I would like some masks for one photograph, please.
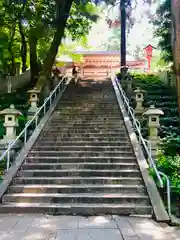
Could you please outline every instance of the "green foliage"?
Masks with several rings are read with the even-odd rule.
[[[168,176],[170,181],[171,187],[172,192],[178,194],[180,197],[180,174],[179,176],[180,168],[180,157],[179,155],[171,156],[166,156],[161,153],[160,153],[156,160],[156,166],[158,170],[164,173]],[[150,169],[149,171],[150,175],[154,178],[157,184],[158,186],[159,184],[159,183],[156,175],[153,169]],[[164,186],[166,186],[166,180],[167,179],[163,178]]]
[[[70,57],[73,61],[74,62],[81,62],[82,60],[82,55],[74,53],[76,49],[77,45],[77,43],[75,42],[70,43],[72,44],[63,44],[59,47],[58,56],[66,56]],[[61,62],[58,65],[60,66],[61,65],[63,66],[64,64],[65,63]]]
[[[162,139],[161,146],[162,149],[165,155],[172,156],[173,158],[176,154],[180,154],[180,135],[178,135],[175,133],[173,134],[171,134]]]
[[[73,4],[71,9],[70,16],[67,21],[66,29],[66,33],[70,35],[72,38],[72,40],[78,40],[88,35],[89,31],[91,30],[92,22],[95,22],[98,18],[97,11],[97,9],[93,4],[89,3],[85,4],[87,5],[81,5],[83,4],[77,5],[78,4]]]
[[[159,135],[163,138],[172,134],[175,133],[180,136],[179,123],[179,119],[177,105],[178,107],[177,100],[175,90],[168,87],[162,82],[161,81],[159,77],[155,75],[143,74],[133,74],[133,80],[134,88],[139,87],[147,91],[147,93],[145,97],[145,101],[144,106],[147,108],[151,105],[153,104],[158,108],[162,109],[164,112],[164,116],[160,116],[160,122],[161,126],[159,130]],[[142,120],[142,124],[145,130],[146,134],[148,133],[147,129],[147,125],[145,120]],[[135,102],[133,101],[131,106],[135,107]]]
[[[160,78],[156,75],[150,74],[138,74],[132,73],[134,85],[137,87],[140,87],[144,89],[144,90],[153,89],[151,88],[156,88],[156,86],[161,86],[163,85],[161,81],[160,82]]]
[[[180,139],[179,122],[179,118],[177,110],[177,102],[176,95],[174,90],[166,86],[160,81],[159,77],[155,75],[139,74],[133,73],[133,80],[134,88],[139,87],[147,91],[145,106],[147,109],[151,103],[155,104],[158,108],[163,109],[165,115],[160,118],[160,126],[159,133],[162,138],[160,144],[161,152],[158,156],[156,160],[156,165],[158,170],[164,173],[168,176],[170,180],[173,193],[173,204],[177,202],[177,199],[180,194]],[[143,132],[143,136],[147,139],[148,130],[147,123],[147,119],[142,118],[140,121]],[[150,173],[155,180],[158,186],[159,182],[153,169],[150,169]],[[163,178],[164,186],[166,186],[166,179]],[[166,192],[166,189],[162,190]],[[162,193],[162,197],[165,195]],[[130,103],[133,105],[133,102]]]
[[[7,72],[13,75],[13,70],[15,62],[23,62],[23,51],[26,46],[28,52],[30,51],[32,46],[31,42],[34,41],[36,45],[36,52],[37,57],[41,62],[45,60],[53,40],[55,33],[64,14],[62,8],[63,4],[61,1],[47,0],[42,0],[34,1],[28,0],[24,2],[9,1],[1,0],[0,3],[0,28],[1,26],[0,35],[0,70],[3,72]],[[78,40],[87,35],[91,28],[91,23],[97,20],[98,14],[96,5],[89,1],[80,2],[74,1],[70,13],[65,13],[69,15],[66,25],[65,23],[66,28],[62,30],[64,32],[64,36],[68,34],[74,40]],[[30,54],[24,51],[26,61],[26,65],[30,62],[28,58]],[[35,53],[31,51],[34,57]],[[64,0],[64,4],[66,4],[66,0]],[[57,30],[61,31],[61,29]]]
[[[179,175],[180,169],[180,156],[178,155],[171,157],[173,156],[167,156],[160,154],[160,155],[157,160],[157,168],[161,171],[168,175],[170,177],[171,185],[175,190],[175,191],[180,193],[180,173]]]
[[[159,38],[159,46],[162,52],[161,58],[165,60],[165,62],[172,62],[173,60],[172,50],[171,43],[171,0],[166,0],[161,3],[160,4],[156,12],[156,14],[155,18],[153,22],[155,27],[155,36]]]

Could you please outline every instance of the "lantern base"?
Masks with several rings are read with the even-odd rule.
[[[139,107],[135,109],[135,114],[138,114],[136,115],[140,114],[139,115],[143,113],[144,111],[144,107]]]

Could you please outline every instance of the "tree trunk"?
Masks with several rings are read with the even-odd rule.
[[[121,47],[120,45],[121,49],[121,57],[120,55],[121,63],[121,70],[122,78],[125,72],[126,60],[126,13],[125,4],[125,0],[121,0],[120,7],[121,23]]]
[[[15,59],[14,54],[12,50],[12,47],[15,34],[16,28],[16,22],[12,27],[12,31],[10,40],[8,46],[8,50],[11,57],[11,63],[9,71],[10,75],[13,76],[15,75]]]
[[[172,20],[172,42],[173,56],[175,69],[176,77],[176,86],[177,92],[178,106],[179,120],[180,118],[180,46],[180,10],[179,12],[180,6],[180,2],[178,1],[173,1],[171,0],[171,4]]]
[[[40,72],[40,76],[36,85],[37,88],[41,90],[44,86],[46,82],[48,80],[51,73],[52,67],[54,63],[58,50],[59,47],[61,43],[61,41],[64,35],[64,32],[66,24],[69,14],[73,1],[73,0],[58,0],[56,1],[57,9],[57,27],[54,36],[53,40],[47,54],[47,56],[43,64],[41,74]]]
[[[179,120],[180,118],[180,62],[176,69],[176,84],[177,94],[178,106]],[[180,125],[180,122],[179,123]]]
[[[20,35],[21,35],[21,52],[22,68],[22,72],[25,72],[27,69],[27,45],[26,38],[24,33],[23,28],[21,21],[21,19],[18,23]]]
[[[30,29],[29,38],[29,43],[30,59],[30,68],[31,82],[30,80],[31,84],[31,88],[32,87],[36,84],[39,74],[39,71],[37,57],[37,41],[38,41],[37,37],[33,33],[33,29]]]

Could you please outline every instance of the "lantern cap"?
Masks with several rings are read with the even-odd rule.
[[[138,88],[134,90],[134,93],[144,93],[147,92],[139,87],[136,87]]]
[[[142,114],[147,116],[154,115],[158,115],[156,116],[164,115],[164,112],[160,109],[156,108],[155,105],[150,105],[149,109]]]
[[[26,91],[29,93],[40,93],[40,90],[35,87],[33,89]]]
[[[9,108],[3,109],[5,110],[0,111],[0,115],[9,115],[7,114],[12,115],[22,115],[22,114],[19,110],[15,109],[15,107],[12,103]]]

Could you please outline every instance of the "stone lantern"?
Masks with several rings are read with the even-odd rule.
[[[6,130],[6,134],[4,135],[3,140],[4,143],[12,141],[16,139],[16,128],[19,126],[18,121],[18,116],[21,115],[22,115],[20,111],[16,110],[13,104],[9,106],[11,107],[0,111],[0,115],[4,115],[4,126]]]
[[[143,113],[144,109],[143,103],[144,101],[144,95],[146,92],[146,91],[141,89],[138,87],[135,91],[134,89],[136,104],[135,113],[138,114],[139,114]]]
[[[162,115],[164,115],[164,112],[161,110],[154,107],[156,106],[152,105],[151,105],[148,110],[143,113],[143,115],[147,116],[148,118],[149,137],[150,143],[151,141],[152,155],[155,156],[158,149],[158,144],[160,139],[159,138],[158,133],[158,129],[160,126],[159,117]]]
[[[28,91],[29,95],[30,109],[29,107],[28,114],[28,119],[30,120],[35,113],[37,112],[38,108],[37,106],[39,99],[40,90],[39,90],[36,88],[33,89]]]

